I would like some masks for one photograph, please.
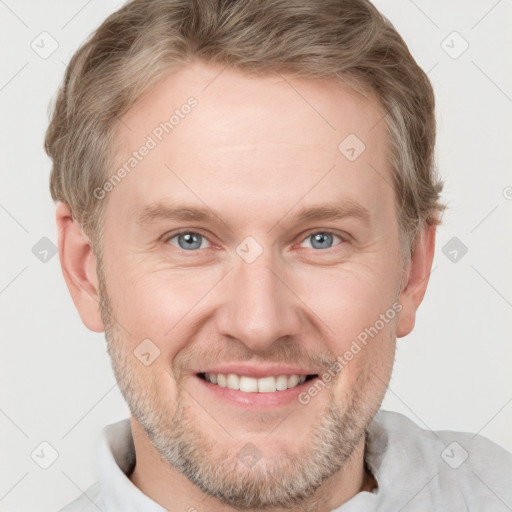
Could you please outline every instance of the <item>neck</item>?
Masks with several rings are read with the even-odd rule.
[[[129,478],[133,484],[149,497],[170,512],[176,512],[186,510],[212,510],[216,512],[235,512],[235,509],[204,493],[177,470],[164,462],[155,449],[146,434],[135,419],[131,417],[131,425],[136,454],[136,465]],[[365,491],[371,492],[378,485],[373,476],[366,468],[364,461],[365,438],[363,436],[346,465],[339,471],[327,479],[316,492],[301,504],[301,511],[329,512],[337,508],[360,492]],[[285,512],[284,509],[266,509],[273,512]]]

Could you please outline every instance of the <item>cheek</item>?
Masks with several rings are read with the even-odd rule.
[[[339,368],[339,375],[334,392],[341,404],[350,403],[357,396],[364,397],[363,403],[375,406],[381,402],[386,391],[392,371],[396,344],[395,340],[394,327],[390,321],[375,337],[368,336],[365,342],[360,341],[356,338],[345,347],[345,351],[338,356]]]
[[[116,317],[130,334],[130,345],[136,345],[147,338],[155,342],[163,353],[167,355],[177,352],[190,334],[183,331],[190,330],[194,324],[193,319],[201,313],[202,300],[212,291],[222,274],[212,268],[204,269],[184,270],[151,268],[142,261],[130,261],[110,269],[109,281],[115,284],[111,293]]]
[[[336,380],[335,394],[344,402],[348,403],[357,388],[377,402],[381,399],[388,383],[394,359],[397,319],[399,306],[396,295],[398,290],[399,271],[395,272],[386,271],[376,263],[366,266],[359,265],[347,266],[342,270],[330,270],[322,275],[317,272],[301,277],[303,284],[298,294],[312,311],[321,319],[322,339],[338,362],[332,369]],[[324,283],[321,287],[318,283]]]
[[[148,413],[152,410],[165,410],[178,394],[178,377],[171,369],[175,357],[186,344],[187,336],[183,331],[184,322],[179,322],[187,312],[184,307],[176,307],[172,304],[183,302],[183,294],[177,293],[163,279],[154,279],[151,273],[134,272],[129,275],[130,279],[120,279],[119,268],[108,276],[114,282],[115,278],[117,285],[114,292],[109,291],[112,302],[111,312],[119,322],[114,328],[116,333],[114,341],[110,343],[114,363],[118,368],[116,376],[124,395],[130,404],[135,405]]]
[[[398,316],[393,306],[397,298],[396,293],[398,289],[398,273],[385,272],[376,265],[348,265],[342,268],[318,270],[296,277],[294,287],[308,309],[320,318],[325,328],[325,334],[331,341],[333,351],[337,354],[342,353],[361,333],[364,338],[365,329],[370,329],[374,332],[375,325],[379,333],[394,328],[394,319]]]

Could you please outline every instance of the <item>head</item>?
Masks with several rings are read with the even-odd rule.
[[[105,331],[114,372],[132,413],[132,424],[147,436],[156,455],[210,496],[239,509],[294,506],[312,496],[323,483],[350,464],[364,445],[365,430],[381,404],[392,371],[396,339],[409,333],[426,289],[433,257],[435,230],[442,207],[439,201],[441,186],[434,169],[435,118],[432,86],[391,24],[366,0],[220,2],[216,0],[135,0],[111,15],[73,56],[57,98],[45,144],[52,161],[51,194],[58,203],[59,252],[66,281],[83,322],[93,331]],[[320,377],[302,385],[302,396],[278,407],[243,407],[217,397],[201,377],[206,370],[241,364],[298,367]],[[250,446],[259,454],[258,464],[247,466],[239,455]],[[280,425],[271,435],[269,425]]]

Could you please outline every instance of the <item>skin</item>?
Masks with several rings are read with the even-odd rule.
[[[425,292],[433,259],[435,228],[426,226],[420,230],[411,259],[402,263],[391,171],[387,162],[387,143],[380,105],[333,82],[301,79],[275,73],[258,78],[196,62],[162,79],[124,115],[117,137],[116,162],[120,167],[160,122],[193,95],[199,103],[106,197],[102,261],[98,261],[91,246],[65,204],[58,203],[59,253],[64,276],[83,322],[90,330],[106,333],[114,371],[130,409],[137,464],[129,479],[168,511],[196,510],[333,510],[358,493],[375,489],[378,484],[364,464],[365,430],[382,402],[392,370],[397,339],[413,330],[415,314]],[[326,371],[359,334],[399,301],[402,310],[306,406],[298,402],[268,411],[241,411],[229,403],[206,396],[193,371],[201,366],[241,361],[287,363]],[[155,204],[206,207],[216,215],[206,222],[158,218],[144,224],[136,221],[145,208]],[[293,216],[301,210],[326,205],[358,205],[368,211],[366,220],[349,215],[341,219],[295,222]],[[348,134],[355,134],[367,147],[352,163],[337,148]],[[142,364],[133,353],[142,340],[150,338],[161,353],[149,367]],[[257,241],[263,252],[249,264],[235,250],[250,235]],[[204,235],[199,249],[179,249],[178,228]],[[236,455],[249,442],[256,446],[262,459],[250,469]],[[314,248],[310,235],[333,232],[332,244],[322,249]]]

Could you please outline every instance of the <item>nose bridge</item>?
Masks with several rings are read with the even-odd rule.
[[[241,258],[237,261],[226,285],[225,299],[219,312],[219,324],[220,334],[234,337],[255,351],[261,351],[267,349],[275,340],[284,336],[295,335],[299,333],[300,321],[293,295],[282,282],[285,278],[279,275],[279,266],[275,264],[269,251],[264,251],[256,260],[249,263]]]

